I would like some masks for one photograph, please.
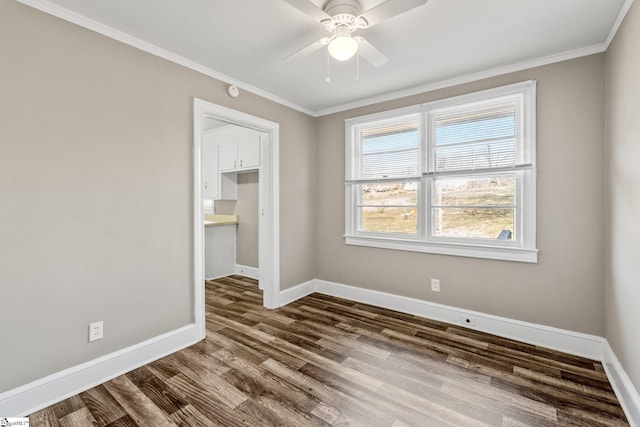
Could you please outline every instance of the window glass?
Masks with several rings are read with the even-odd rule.
[[[447,178],[434,180],[432,212],[433,218],[433,235],[451,237],[514,240],[515,200],[516,196],[515,189],[516,178],[514,174],[497,175],[477,177]]]
[[[359,231],[378,233],[394,233],[415,234],[417,230],[417,214],[416,210],[418,186],[416,182],[386,182],[377,184],[367,184],[359,186],[361,202],[358,208],[360,222]]]

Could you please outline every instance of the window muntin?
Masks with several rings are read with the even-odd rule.
[[[352,244],[408,250],[532,262],[538,262],[535,241],[535,82],[531,81],[404,109],[348,120],[346,124],[347,152],[346,243]]]

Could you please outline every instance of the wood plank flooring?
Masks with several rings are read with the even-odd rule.
[[[417,426],[627,426],[626,419],[599,362],[561,353],[434,321],[318,294],[314,294],[275,311],[262,308],[262,297],[255,281],[237,276],[206,282],[207,338],[198,344],[152,363],[31,415],[30,426],[385,426],[394,427]]]

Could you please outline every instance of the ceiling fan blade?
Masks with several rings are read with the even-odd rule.
[[[367,22],[369,27],[374,25],[410,10],[425,4],[428,0],[386,0],[386,1],[362,13],[360,16],[364,18]]]
[[[309,16],[318,22],[326,19],[330,19],[331,17],[321,9],[309,0],[283,0],[300,11]]]
[[[283,59],[283,62],[293,57],[304,56],[316,51],[323,47],[327,45],[331,39],[329,37],[325,37],[314,42],[292,53]]]
[[[384,54],[365,39],[361,37],[353,37],[359,42],[358,49],[358,54],[368,62],[375,67],[378,67],[383,65],[390,59],[384,55]]]

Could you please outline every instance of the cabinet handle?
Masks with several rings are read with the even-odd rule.
[[[241,158],[240,163],[240,167],[243,167],[243,161]]]
[[[207,189],[208,187],[208,185],[205,181],[204,188]]]
[[[237,161],[234,161],[234,168],[237,168]]]

